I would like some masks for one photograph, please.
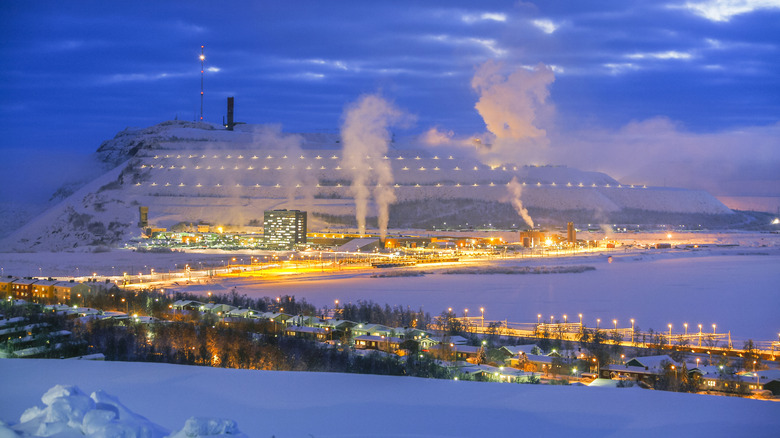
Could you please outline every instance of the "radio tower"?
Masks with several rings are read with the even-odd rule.
[[[204,120],[203,119],[203,102],[204,92],[203,88],[204,82],[204,66],[205,58],[204,51],[204,47],[202,44],[201,49],[201,53],[200,57],[201,65],[201,80],[200,103],[200,121]]]

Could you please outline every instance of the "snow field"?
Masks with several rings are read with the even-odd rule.
[[[0,420],[15,424],[28,406],[40,405],[40,395],[56,384],[76,385],[87,391],[102,390],[117,397],[126,406],[154,423],[167,427],[184,424],[192,416],[233,419],[242,432],[254,437],[466,437],[534,435],[541,436],[645,437],[672,436],[738,436],[771,437],[780,426],[780,404],[739,398],[705,396],[644,390],[484,383],[383,376],[238,370],[145,363],[93,362],[62,360],[0,360],[0,375],[11,376],[0,393]]]

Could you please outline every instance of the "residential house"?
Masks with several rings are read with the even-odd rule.
[[[320,341],[324,341],[327,340],[330,334],[330,330],[327,328],[300,326],[291,325],[285,329],[285,335],[288,336],[301,338]]]
[[[382,351],[390,353],[395,353],[400,347],[402,340],[399,338],[386,336],[364,335],[353,337],[356,349],[369,349]]]
[[[11,287],[14,281],[19,280],[19,277],[10,276],[6,276],[0,277],[0,298],[4,299],[9,296],[13,296],[13,291]]]

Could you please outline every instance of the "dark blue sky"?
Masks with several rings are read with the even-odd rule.
[[[0,72],[0,146],[8,155],[31,149],[86,154],[127,126],[147,126],[176,117],[192,121],[199,109],[200,65],[198,59],[201,44],[206,46],[205,121],[220,123],[225,110],[225,96],[236,96],[236,120],[252,123],[280,123],[286,131],[338,131],[344,107],[362,94],[378,92],[417,119],[406,133],[422,133],[433,127],[465,136],[485,131],[485,124],[474,106],[479,97],[470,84],[479,66],[490,60],[499,60],[507,71],[543,63],[554,71],[548,102],[555,119],[545,127],[552,147],[588,140],[589,154],[603,144],[605,154],[621,150],[621,136],[637,124],[651,134],[659,119],[671,138],[657,139],[647,147],[684,139],[695,154],[715,159],[758,153],[763,174],[780,173],[777,136],[780,110],[780,1],[562,1],[526,2],[420,1],[172,2],[40,1],[32,2],[11,0],[0,3],[0,51],[4,67]],[[761,184],[777,184],[771,194],[780,196],[780,183],[761,176]],[[722,142],[722,146],[710,151],[704,145]],[[760,143],[759,151],[750,150],[752,143]]]

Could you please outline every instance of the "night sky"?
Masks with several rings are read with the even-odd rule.
[[[339,132],[345,107],[366,93],[378,93],[410,116],[411,123],[396,129],[400,135],[441,134],[452,143],[488,132],[482,114],[474,108],[485,90],[473,86],[473,80],[487,65],[496,68],[491,80],[508,83],[513,72],[522,71],[518,86],[509,88],[510,100],[532,89],[546,94],[532,103],[531,122],[544,133],[542,154],[534,159],[607,172],[621,180],[707,189],[717,196],[761,196],[780,199],[780,0],[667,1],[654,2],[625,0],[517,2],[431,1],[162,2],[8,1],[0,3],[0,50],[4,67],[0,72],[0,148],[7,159],[0,167],[5,183],[20,172],[17,164],[33,157],[44,171],[38,182],[45,185],[55,180],[47,171],[67,168],[70,158],[85,156],[126,126],[144,127],[171,119],[194,120],[200,108],[200,45],[205,45],[205,122],[221,123],[227,96],[235,96],[237,121],[281,124],[285,132]],[[514,138],[501,155],[523,161],[527,139]],[[547,75],[542,83],[528,86],[539,74]]]

